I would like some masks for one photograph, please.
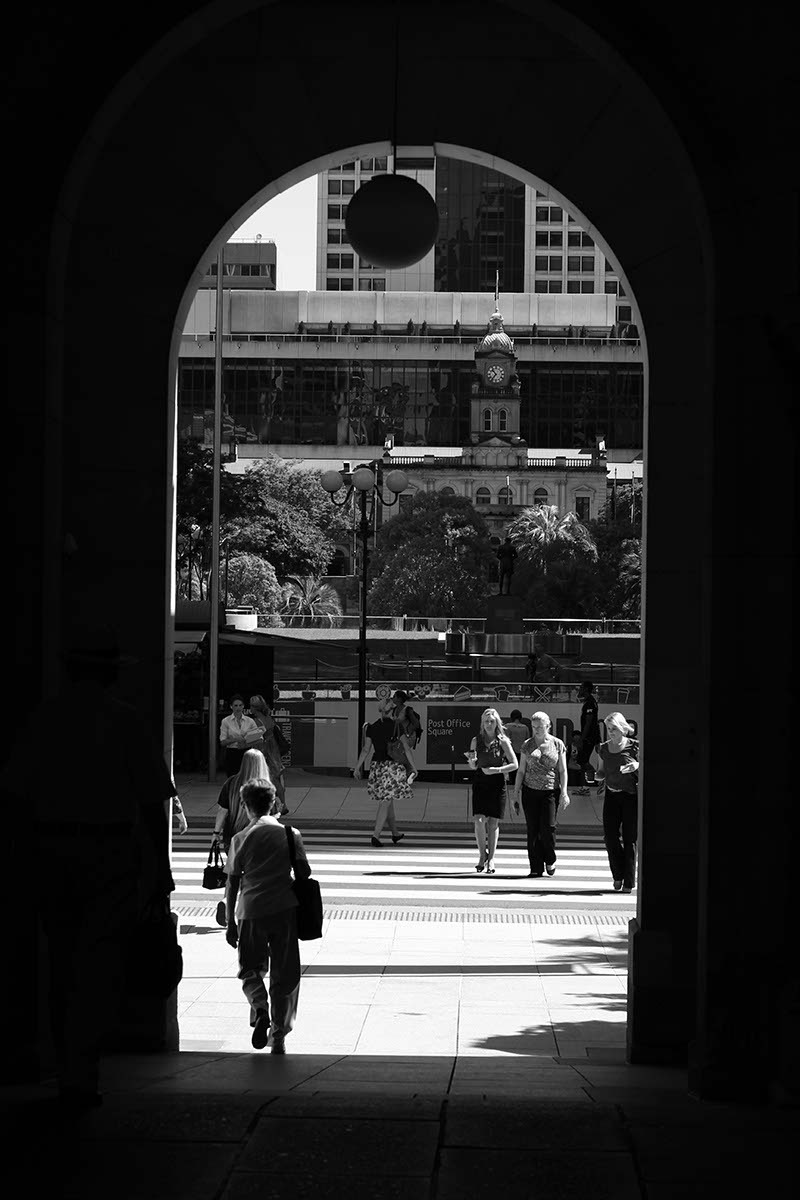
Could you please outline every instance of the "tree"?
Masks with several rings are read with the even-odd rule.
[[[274,569],[270,563],[252,554],[238,554],[230,558],[224,569],[228,603],[230,607],[251,606],[255,607],[258,613],[276,613],[282,604],[282,591],[277,579]]]
[[[281,612],[296,620],[300,625],[311,624],[314,618],[325,618],[332,628],[342,614],[341,604],[337,591],[330,585],[324,582],[318,577],[308,576],[306,577],[289,577],[283,591],[283,601]]]
[[[333,555],[336,542],[349,537],[351,513],[333,505],[319,483],[319,473],[292,465],[272,454],[241,474],[220,471],[220,537],[226,542],[229,558],[246,553],[270,562],[281,579],[290,574],[311,575],[323,573]],[[178,445],[177,549],[178,595],[203,599],[206,594],[211,562],[213,455],[211,448],[183,438]]]
[[[523,560],[533,568],[538,576],[545,577],[556,563],[597,562],[597,550],[593,537],[574,512],[567,513],[560,517],[556,505],[538,505],[523,510],[509,527],[509,536]]]
[[[416,494],[407,509],[385,523],[379,532],[371,570],[372,585],[369,595],[369,609],[376,614],[427,616],[464,616],[483,615],[490,590],[489,575],[494,557],[485,520],[467,498],[437,492]]]
[[[279,579],[286,579],[290,574],[307,575],[320,575],[324,573],[335,551],[334,542],[304,511],[269,497],[263,500],[259,511],[248,520],[242,522],[232,543],[236,548],[236,552],[254,554],[271,562]]]

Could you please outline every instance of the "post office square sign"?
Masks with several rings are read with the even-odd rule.
[[[426,759],[428,764],[445,764],[450,765],[451,761],[463,766],[465,762],[464,754],[469,748],[470,741],[479,731],[482,708],[476,705],[432,705],[427,706]]]

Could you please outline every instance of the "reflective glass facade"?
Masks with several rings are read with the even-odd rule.
[[[267,444],[381,445],[390,432],[397,446],[459,446],[469,441],[471,388],[475,377],[471,362],[450,364],[444,369],[431,362],[341,361],[321,363],[304,360],[266,359],[223,363],[223,440]],[[539,449],[594,446],[596,436],[604,435],[609,448],[632,449],[643,446],[643,379],[641,365],[592,367],[519,363],[521,435],[528,445]],[[214,362],[182,359],[179,368],[179,435],[210,442],[213,424]]]
[[[435,252],[435,290],[458,292],[494,292],[496,271],[500,270],[500,287],[505,292],[524,292],[525,244],[525,184],[480,165],[438,157],[436,164],[436,202],[440,220]]]

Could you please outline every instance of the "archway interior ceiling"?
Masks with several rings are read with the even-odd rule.
[[[148,178],[126,178],[126,188],[96,193],[96,211],[82,214],[95,232],[103,228],[102,212],[113,199],[120,226],[127,228],[153,200],[153,177],[159,178],[158,199],[165,234],[181,228],[180,249],[173,237],[170,256],[177,259],[193,245],[198,258],[176,262],[182,292],[208,250],[261,204],[263,193],[295,183],[315,160],[329,160],[342,147],[386,142],[393,122],[393,79],[387,50],[393,46],[393,12],[371,9],[368,23],[361,8],[267,5],[234,20],[164,69],[121,124],[114,143],[135,143],[144,122],[153,172]],[[439,141],[471,148],[514,164],[549,184],[583,214],[584,224],[605,237],[627,277],[644,260],[668,270],[681,243],[678,215],[672,228],[655,172],[642,171],[639,155],[621,148],[618,134],[623,126],[628,149],[645,136],[645,122],[615,77],[552,31],[507,8],[485,5],[402,9],[398,139],[402,144],[429,145]],[[297,37],[298,15],[313,24],[313,37]],[[661,215],[657,226],[641,217],[651,207]],[[127,254],[116,237],[111,257]],[[625,247],[612,233],[623,226]],[[369,69],[377,60],[385,69]]]

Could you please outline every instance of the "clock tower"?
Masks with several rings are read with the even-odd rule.
[[[475,352],[475,380],[473,384],[471,402],[471,441],[474,446],[489,441],[512,446],[525,446],[520,437],[520,390],[516,367],[517,360],[512,340],[504,330],[502,317],[496,304],[495,311],[489,320],[487,332]]]

